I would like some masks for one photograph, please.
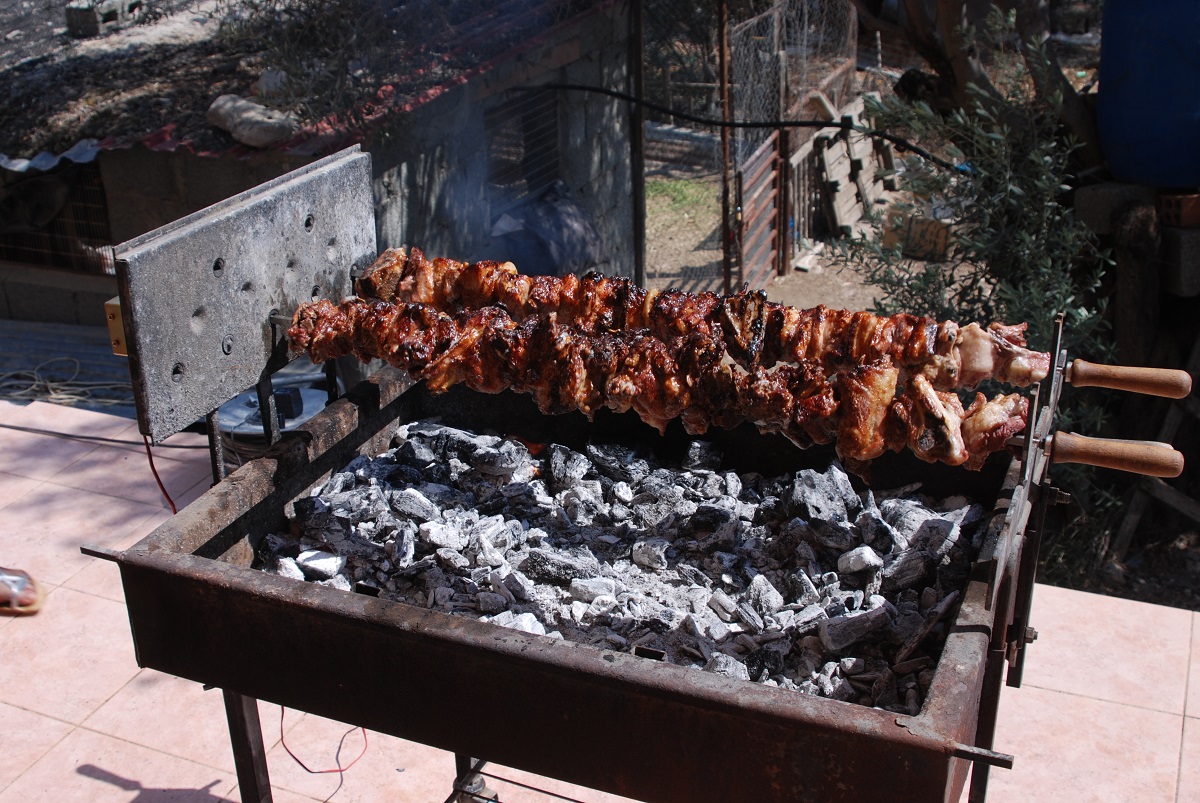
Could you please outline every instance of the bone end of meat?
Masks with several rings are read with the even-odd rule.
[[[361,297],[391,301],[395,300],[398,287],[403,278],[408,262],[408,254],[405,248],[386,249],[366,270],[355,284],[355,293]]]
[[[965,464],[967,468],[978,470],[990,454],[1004,448],[1006,443],[1011,437],[1024,430],[1027,424],[1029,400],[1016,393],[1007,395],[998,395],[988,402],[982,394],[977,394],[975,400],[965,412],[962,425],[962,435],[967,449],[971,456]]]
[[[840,412],[837,437],[838,454],[843,460],[868,461],[880,456],[885,451],[886,443],[883,433],[883,424],[890,405],[895,396],[899,370],[887,360],[850,370],[838,377]]]
[[[961,363],[959,380],[962,387],[975,388],[984,379],[994,378],[1000,381],[1019,386],[1026,386],[1040,381],[1048,375],[1050,366],[1050,354],[1033,351],[1025,347],[1024,333],[1027,324],[1008,326],[993,324],[985,331],[976,322],[960,329],[957,344]]]
[[[301,305],[294,314],[292,324],[288,331],[290,349],[295,353],[306,352],[314,364],[330,359],[346,356],[352,353],[354,328],[351,317],[344,308],[323,299],[316,302]]]

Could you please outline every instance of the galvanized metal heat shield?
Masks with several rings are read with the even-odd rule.
[[[338,300],[351,292],[351,272],[369,265],[376,255],[370,157],[354,146],[120,245],[115,249],[122,307],[140,430],[157,444],[258,382],[278,349],[270,318],[274,312],[289,315],[300,303],[323,297]]]

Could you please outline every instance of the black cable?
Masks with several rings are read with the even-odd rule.
[[[9,424],[0,423],[0,428],[4,428],[34,434],[88,442],[97,442],[136,446],[142,446],[142,442],[124,440],[99,436],[95,436],[66,433]],[[160,444],[154,448],[173,449],[208,449],[208,445]]]
[[[534,86],[517,87],[522,91],[536,91],[548,89],[591,92],[630,102],[673,117],[708,126],[742,129],[815,128],[833,128],[841,130],[854,131],[890,142],[901,150],[910,152],[940,167],[958,173],[963,172],[963,168],[936,156],[905,138],[877,129],[872,129],[846,122],[809,119],[795,120],[756,121],[724,120],[704,117],[675,109],[616,90],[587,85],[566,83],[548,83]]]

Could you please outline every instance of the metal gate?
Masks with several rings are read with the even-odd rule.
[[[774,276],[785,273],[788,253],[786,175],[781,155],[786,152],[786,132],[775,131],[737,168],[735,180],[738,285],[745,284],[752,289],[766,288]]]

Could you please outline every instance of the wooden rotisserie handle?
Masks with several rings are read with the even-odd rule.
[[[1192,382],[1189,374],[1183,370],[1103,365],[1076,359],[1068,366],[1066,380],[1077,387],[1100,387],[1178,399],[1190,395]]]
[[[1151,476],[1170,478],[1180,476],[1184,466],[1183,455],[1166,444],[1156,442],[1117,440],[1095,438],[1057,431],[1052,437],[1050,448],[1051,463],[1076,463],[1109,468]]]

